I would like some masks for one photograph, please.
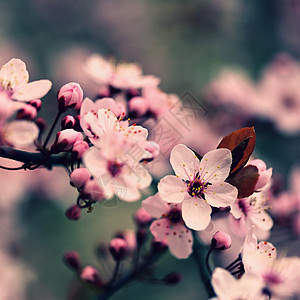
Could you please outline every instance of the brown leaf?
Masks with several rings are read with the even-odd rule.
[[[254,127],[245,127],[231,133],[223,138],[217,148],[226,148],[232,151],[232,161],[231,170],[230,174],[236,173],[239,170],[246,164],[253,151],[255,146],[256,138]]]
[[[248,165],[235,174],[229,179],[227,181],[238,189],[238,198],[243,198],[248,197],[254,193],[256,184],[258,180],[259,176],[259,174],[258,170],[256,166]]]

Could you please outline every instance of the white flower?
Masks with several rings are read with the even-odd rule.
[[[40,80],[29,83],[28,84],[29,76],[25,63],[22,60],[13,58],[9,62],[2,66],[0,73],[0,90],[4,91],[11,99],[22,101],[28,101],[36,98],[40,98],[47,94],[53,84],[48,80]]]
[[[202,230],[206,228],[210,222],[211,206],[218,207],[225,207],[230,205],[237,199],[237,189],[224,181],[229,175],[232,158],[230,150],[226,149],[219,149],[208,152],[200,162],[192,150],[184,145],[180,144],[173,148],[170,158],[170,161],[176,176],[170,175],[166,176],[159,182],[158,187],[159,192],[162,199],[168,202],[178,203],[182,203],[182,215],[186,225],[190,228],[196,230]]]

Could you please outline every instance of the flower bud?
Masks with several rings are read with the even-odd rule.
[[[154,253],[159,253],[164,252],[168,249],[168,245],[166,241],[158,241],[157,239],[153,238],[151,244],[151,252]]]
[[[78,271],[81,267],[80,258],[79,254],[75,251],[70,251],[66,253],[65,253],[63,257],[63,259],[66,265],[72,269],[76,271]]]
[[[163,278],[163,280],[164,282],[171,285],[177,284],[181,282],[182,281],[182,277],[179,273],[175,272],[173,272],[168,274]]]
[[[35,121],[36,124],[39,129],[41,135],[42,131],[43,133],[45,129],[47,124],[46,123],[45,119],[41,118],[37,118]]]
[[[103,287],[103,285],[104,285],[99,273],[94,267],[90,266],[85,266],[87,267],[83,268],[80,274],[80,277],[83,282],[90,284],[96,287]]]
[[[230,235],[226,233],[221,231],[217,231],[213,236],[211,242],[211,248],[215,249],[216,250],[223,250],[227,249],[231,247],[231,239]]]
[[[125,231],[117,232],[115,235],[116,238],[121,238],[125,240],[127,244],[127,251],[132,253],[133,252],[134,252],[137,246],[136,233],[135,231],[130,229],[126,229]]]
[[[85,183],[82,194],[82,198],[88,199],[92,200],[96,202],[102,202],[100,201],[104,200],[104,193],[102,188],[97,184],[95,180],[89,180]]]
[[[141,116],[145,114],[148,110],[148,104],[144,98],[140,97],[135,97],[131,99],[128,104],[129,105],[129,109],[130,111],[135,113],[137,116]]]
[[[61,122],[61,128],[62,130],[67,129],[73,129],[76,122],[75,118],[72,116],[70,115],[68,115],[64,117]]]
[[[22,108],[18,110],[16,118],[19,119],[23,119],[32,120],[36,118],[37,114],[37,109],[34,107],[28,104],[25,104]]]
[[[141,227],[144,227],[149,226],[153,219],[151,215],[143,208],[139,208],[134,215],[134,220],[137,225]]]
[[[83,100],[83,92],[79,84],[73,82],[63,85],[58,93],[58,107],[60,112],[63,112],[70,108],[78,107],[78,104],[81,104]]]
[[[39,112],[41,108],[42,104],[42,101],[39,99],[34,99],[30,101],[29,104],[35,108],[36,108],[37,112]]]
[[[259,177],[257,182],[255,186],[255,190],[259,190],[266,186],[271,179],[272,175],[272,168],[267,169],[265,162],[259,159],[256,159],[249,162],[248,165],[252,165],[257,167],[259,173]]]
[[[112,256],[116,261],[120,261],[121,260],[126,256],[127,252],[127,244],[125,240],[121,238],[115,238],[113,239],[112,239],[109,245],[109,250]]]
[[[80,141],[84,139],[83,138],[82,134],[72,129],[66,129],[61,131],[56,134],[56,138],[51,148],[52,153],[58,153],[64,151],[70,150],[73,146],[76,141]]]
[[[76,141],[73,146],[72,150],[71,157],[73,160],[77,160],[81,159],[83,155],[89,148],[89,146],[87,142],[85,141]]]
[[[91,176],[90,172],[85,168],[77,168],[79,169],[75,169],[70,175],[70,183],[73,187],[78,188],[83,188],[86,182],[90,180]]]
[[[80,218],[81,214],[81,208],[76,205],[74,205],[72,206],[66,210],[65,214],[68,219],[73,220],[78,220]]]

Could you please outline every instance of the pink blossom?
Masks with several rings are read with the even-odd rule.
[[[261,190],[262,189],[267,186],[267,185],[270,181],[272,176],[272,168],[267,169],[264,161],[259,159],[255,159],[248,162],[248,165],[252,165],[256,166],[259,172],[259,178],[256,184],[255,189],[257,191]]]
[[[83,139],[83,137],[81,133],[76,131],[73,129],[66,129],[61,131],[56,134],[56,138],[53,145],[52,144],[51,150],[55,152],[66,151],[70,150],[73,146],[76,141],[82,141]]]
[[[137,64],[129,63],[123,63],[117,64],[112,60],[107,60],[99,55],[95,54],[88,59],[85,67],[86,71],[91,77],[94,81],[100,85],[110,85],[116,88],[123,89],[131,89],[140,88],[149,84],[153,82],[159,83],[158,77],[150,76],[146,76],[142,74],[141,68]]]
[[[127,244],[125,240],[121,238],[115,238],[111,240],[109,244],[109,248],[110,252],[114,259],[118,261],[123,259],[126,256],[127,252]]]
[[[59,109],[64,112],[67,108],[76,107],[80,106],[83,100],[83,92],[79,84],[74,82],[69,83],[62,86],[58,93],[58,97]]]
[[[170,161],[176,176],[170,175],[166,176],[159,182],[158,187],[159,192],[162,199],[168,202],[178,203],[182,203],[182,211],[183,219],[188,227],[195,230],[202,230],[206,228],[210,222],[211,206],[218,207],[225,207],[230,205],[237,199],[237,189],[224,181],[229,175],[232,158],[230,150],[226,149],[219,149],[211,151],[204,155],[201,161],[197,158],[194,152],[184,145],[180,144],[173,148],[170,158]]]
[[[90,181],[91,175],[87,169],[85,168],[77,168],[79,169],[75,169],[70,175],[70,184],[75,187],[78,188],[82,188],[89,179]]]
[[[22,101],[28,101],[36,98],[40,98],[46,95],[51,88],[52,84],[49,80],[40,80],[29,83],[28,84],[29,76],[25,63],[22,60],[13,58],[9,62],[2,66],[0,73],[0,90],[4,91],[11,99]]]
[[[154,236],[157,241],[162,241],[167,242],[170,252],[176,257],[182,259],[187,258],[192,252],[193,237],[191,231],[186,227],[182,217],[181,204],[169,204],[162,200],[159,194],[157,194],[144,200],[142,204],[143,207],[152,217],[158,220],[153,221],[150,227],[150,231]]]
[[[264,231],[268,231],[272,228],[273,224],[273,220],[266,211],[268,207],[266,196],[264,192],[254,193],[254,194],[247,198],[237,199],[231,206],[231,212],[234,218],[231,218],[232,231],[236,234],[241,236],[245,236],[251,227],[255,225],[258,230]]]
[[[213,235],[211,245],[212,245],[214,249],[219,250],[223,250],[227,249],[231,247],[231,239],[230,235],[225,232],[221,231],[218,231]]]
[[[213,273],[211,282],[217,297],[212,299],[225,300],[234,300],[238,299],[257,300],[266,300],[267,298],[262,293],[263,285],[263,281],[258,277],[252,274],[245,273],[240,279],[236,279],[235,277],[231,275],[229,271],[221,268],[216,268]]]

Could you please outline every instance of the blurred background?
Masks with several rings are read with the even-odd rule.
[[[297,122],[300,118],[300,71],[297,60],[300,55],[300,0],[294,0],[190,0],[186,1],[130,0],[103,1],[97,0],[0,0],[0,64],[4,65],[11,57],[18,57],[26,62],[32,80],[46,78],[52,81],[53,89],[44,99],[40,116],[46,118],[49,124],[56,113],[56,93],[63,84],[73,81],[81,84],[86,96],[94,98],[97,88],[84,72],[82,66],[89,55],[95,53],[115,58],[119,61],[136,62],[141,65],[145,74],[152,74],[162,79],[160,86],[166,93],[174,93],[181,97],[188,92],[204,106],[208,113],[200,120],[210,125],[217,138],[243,126],[255,125],[257,136],[256,156],[265,160],[268,167],[273,167],[276,194],[286,190],[295,194],[299,192],[299,177],[291,183],[290,175],[299,160],[300,146],[300,127]],[[4,273],[0,275],[0,300],[63,299],[87,299],[86,290],[77,285],[73,273],[62,264],[62,253],[73,249],[79,252],[85,264],[98,264],[94,250],[99,241],[108,241],[117,230],[134,227],[131,216],[141,203],[122,203],[114,207],[97,207],[93,213],[83,215],[79,221],[73,222],[66,219],[64,213],[66,208],[76,200],[76,193],[68,184],[68,176],[64,171],[56,169],[51,172],[44,170],[34,175],[26,173],[1,171],[0,216],[1,244],[0,265]],[[184,281],[176,287],[153,286],[140,283],[131,284],[111,299],[167,299],[205,299],[198,274],[192,260],[180,261],[168,255],[158,264],[157,273],[162,277],[166,272],[179,270],[183,273]],[[298,215],[292,217],[295,222],[286,224],[281,234],[284,238],[275,239],[285,249],[292,244],[286,233],[294,229],[293,238],[299,234],[300,221]],[[289,217],[299,208],[298,201],[281,220]],[[15,289],[15,295],[5,299],[5,289]],[[194,142],[205,133],[200,129],[194,135]],[[296,254],[297,242],[294,238],[294,244],[289,253]],[[282,90],[292,82],[290,91]],[[80,296],[73,298],[76,288]],[[275,90],[277,97],[271,93]],[[247,98],[253,92],[253,97]]]

